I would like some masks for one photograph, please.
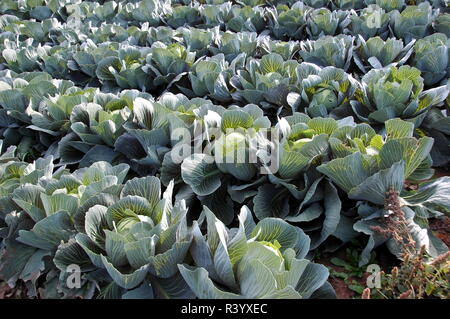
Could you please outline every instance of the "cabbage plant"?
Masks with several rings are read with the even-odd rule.
[[[164,14],[164,19],[169,26],[175,29],[183,26],[187,24],[193,26],[201,22],[200,14],[198,6],[198,3],[195,3],[191,6],[177,6],[173,7]]]
[[[6,224],[3,248],[1,274],[13,286],[19,278],[27,283],[29,296],[35,296],[37,292],[35,286],[38,278],[46,278],[44,285],[48,298],[75,297],[91,298],[100,286],[99,297],[116,298],[131,296],[135,298],[172,297],[188,297],[193,295],[178,273],[177,264],[183,262],[190,245],[191,236],[185,220],[187,210],[183,202],[173,203],[171,186],[162,194],[159,180],[155,177],[135,178],[124,182],[129,168],[126,164],[112,166],[105,162],[98,162],[87,168],[80,169],[71,174],[62,168],[53,173],[52,157],[29,164],[13,161],[1,164],[5,171],[2,175],[3,190],[8,182],[9,193],[2,195]],[[72,289],[67,286],[67,277],[72,263],[80,267],[82,279],[80,288]],[[11,159],[13,149],[2,155],[2,160]],[[21,250],[21,258],[17,258],[17,249]]]
[[[231,78],[230,83],[237,90],[232,95],[234,100],[263,105],[264,108],[279,107],[286,105],[286,97],[290,90],[293,89],[297,79],[295,71],[298,65],[298,61],[292,60],[284,61],[281,55],[274,53],[263,55],[262,59],[250,59],[246,64],[244,70],[237,70],[235,75]]]
[[[307,0],[303,1],[305,4],[311,7],[316,8],[326,7],[331,1],[329,0]]]
[[[309,260],[317,253],[332,252],[355,240],[364,246],[359,265],[369,264],[371,251],[382,244],[401,260],[402,246],[389,227],[390,219],[403,214],[411,250],[423,246],[431,259],[449,250],[430,230],[429,220],[450,213],[449,177],[440,177],[450,162],[448,37],[449,33],[448,0],[268,0],[138,0],[90,1],[68,0],[0,0],[0,279],[13,288],[24,287],[29,297],[46,298],[304,298],[335,297],[325,268]],[[69,287],[73,272],[80,272],[81,286]]]
[[[310,13],[312,9],[304,4],[305,3],[299,1],[293,4],[292,7],[282,6],[280,5],[275,8],[268,8],[269,23],[269,27],[274,36],[278,39],[283,39],[288,38],[301,40],[304,36],[304,30],[307,24],[307,20],[306,18]]]
[[[265,9],[259,6],[255,7],[249,6],[233,6],[231,10],[233,16],[226,25],[226,29],[235,32],[240,32],[244,31],[253,32],[260,32],[264,30],[266,25],[265,18]]]
[[[363,0],[337,0],[333,2],[333,8],[338,8],[344,10],[354,9],[355,10],[361,9],[365,7],[365,5],[367,5],[369,1]]]
[[[46,190],[51,192],[56,182],[65,172],[61,169],[54,172],[53,160],[51,156],[46,159],[41,158],[31,163],[21,162],[14,158],[15,148],[10,148],[0,157],[6,161],[1,163],[1,186],[2,236],[2,248],[0,274],[12,287],[20,280],[26,283],[29,297],[34,297],[37,293],[37,281],[40,276],[49,273],[54,266],[45,266],[53,257],[61,241],[68,240],[75,232],[70,218],[77,206],[77,199],[66,192],[61,192],[53,197],[47,195]],[[69,179],[63,179],[61,183],[67,186],[66,190],[71,187]]]
[[[133,116],[132,112],[134,99],[140,98],[151,98],[148,94],[133,90],[124,90],[119,94],[95,92],[90,98],[75,105],[72,109],[70,115],[70,121],[69,125],[71,132],[61,138],[58,144],[58,151],[61,163],[68,164],[77,164],[82,167],[89,166],[96,161],[101,160],[112,162],[120,157],[121,152],[120,147],[116,147],[116,143],[120,138],[125,137],[125,123],[130,120]]]
[[[230,224],[234,220],[233,198],[236,193],[227,191],[234,186],[238,187],[248,184],[253,184],[255,179],[260,180],[259,172],[257,139],[265,143],[264,135],[270,127],[270,120],[263,115],[263,110],[251,103],[242,108],[233,105],[228,109],[212,105],[204,105],[193,111],[198,115],[192,126],[194,136],[189,140],[183,139],[176,143],[171,152],[167,153],[162,164],[161,177],[164,182],[173,179],[185,187],[185,193],[194,199],[196,198],[204,205],[215,211],[218,217],[226,224]],[[194,135],[197,129],[203,129],[203,135]],[[189,148],[187,152],[182,149],[187,147]],[[178,160],[174,163],[175,155]],[[177,162],[181,161],[181,165]]]
[[[33,148],[38,149],[42,146],[50,147],[60,135],[68,130],[70,113],[74,105],[82,101],[92,95],[93,89],[88,89],[84,91],[77,87],[70,81],[54,79],[45,73],[33,72],[33,73],[20,75],[8,73],[3,79],[3,87],[0,91],[0,103],[3,114],[4,129],[3,136],[5,139],[5,145],[10,145],[14,140],[18,144],[23,145],[18,149],[22,156]],[[24,145],[32,141],[36,145]],[[53,147],[48,150],[48,154],[51,154]],[[14,131],[21,135],[13,135]],[[25,136],[21,140],[20,136]]]
[[[343,10],[331,11],[326,8],[320,8],[312,11],[308,16],[307,27],[307,31],[310,38],[314,40],[326,35],[334,36],[338,34],[343,33],[346,28],[351,22],[350,16],[352,12],[348,11],[341,11]]]
[[[252,163],[249,153],[257,151],[251,141],[256,138],[257,131],[262,131],[270,127],[270,122],[268,118],[263,115],[263,111],[257,106],[253,104],[249,104],[242,108],[234,107],[224,110],[220,114],[211,110],[205,111],[202,121],[205,127],[209,145],[207,149],[209,153],[203,154],[195,153],[184,159],[181,165],[181,175],[184,182],[189,185],[196,194],[201,196],[210,195],[219,188],[221,184],[220,179],[220,174],[228,174],[241,181],[249,181],[257,174],[256,163]],[[206,170],[208,174],[201,176]],[[242,154],[238,153],[242,150]],[[240,158],[241,154],[244,158]]]
[[[206,4],[199,8],[201,15],[202,19],[204,23],[201,27],[210,28],[214,27],[219,25],[225,29],[229,21],[229,20],[233,18],[232,7],[232,2],[224,2],[220,4],[216,2],[210,4]]]
[[[428,86],[439,84],[440,81],[447,79],[450,71],[449,56],[449,40],[446,35],[440,33],[436,33],[418,40],[414,46],[414,54],[410,65],[412,65],[421,71],[421,75],[424,79],[424,84]]]
[[[370,4],[366,8],[362,9],[358,15],[350,15],[351,24],[348,27],[349,33],[355,36],[360,36],[367,40],[372,37],[379,36],[384,39],[387,38],[390,32],[389,27],[391,17],[391,13],[375,4]]]
[[[441,13],[436,19],[434,23],[433,27],[437,32],[442,33],[444,33],[448,38],[450,35],[450,14],[446,13]]]
[[[345,243],[355,238],[357,234],[351,227],[353,221],[341,213],[342,205],[340,197],[335,186],[317,172],[316,167],[332,159],[331,138],[335,131],[342,129],[350,124],[355,125],[349,118],[339,121],[329,118],[310,118],[306,115],[301,113],[296,113],[281,119],[277,126],[282,136],[279,147],[279,163],[278,170],[268,175],[266,180],[251,186],[257,189],[256,194],[250,192],[250,189],[240,189],[253,197],[254,211],[257,218],[263,220],[270,217],[281,218],[302,228],[311,238],[311,250],[324,243],[329,249],[335,249],[340,245],[332,247],[325,242],[330,238],[335,238],[331,242]]]
[[[142,70],[146,73],[144,77],[153,79],[152,87],[158,87],[164,85],[170,85],[180,79],[181,75],[189,70],[189,67],[194,63],[195,57],[195,53],[190,51],[185,47],[177,43],[166,45],[160,42],[155,42],[152,47],[149,53],[145,58],[146,64],[142,66]]]
[[[207,54],[209,48],[213,42],[216,38],[220,37],[219,32],[219,27],[214,28],[209,30],[205,30],[194,28],[180,28],[177,30],[181,35],[183,39],[184,45],[187,49],[189,51],[195,52],[197,56],[202,56]]]
[[[438,11],[434,10],[428,1],[420,3],[416,6],[406,6],[404,10],[400,12],[396,11],[393,14],[391,18],[394,32],[397,37],[402,39],[406,42],[409,42],[413,39],[419,39],[424,37],[429,34],[432,22],[437,18]]]
[[[230,90],[230,80],[237,70],[242,68],[245,61],[245,53],[240,54],[230,62],[226,61],[224,53],[220,53],[210,58],[200,58],[194,63],[188,75],[191,88],[187,88],[180,85],[176,85],[187,95],[193,97],[195,96],[200,97],[208,96],[218,101],[225,102],[230,101],[232,98]]]
[[[312,117],[320,116],[325,117],[329,115],[336,118],[341,118],[349,115],[350,102],[359,84],[352,76],[346,73],[341,69],[331,66],[322,68],[312,63],[302,62],[297,69],[297,78],[302,79],[299,85],[301,89],[300,93],[293,92],[288,95],[288,102],[294,112],[299,111],[305,112]]]
[[[375,226],[383,228],[383,219],[388,217],[390,212],[386,211],[386,192],[395,191],[401,195],[400,203],[407,220],[410,235],[415,240],[417,250],[423,245],[431,255],[439,255],[442,251],[442,243],[427,230],[426,218],[442,215],[437,208],[444,212],[449,209],[448,202],[444,199],[448,190],[448,178],[437,179],[430,183],[424,183],[415,191],[408,191],[404,189],[404,180],[422,180],[430,178],[434,172],[428,168],[431,164],[429,154],[433,144],[433,139],[428,137],[417,139],[413,137],[414,124],[397,119],[393,119],[386,122],[386,135],[383,140],[378,137],[367,135],[365,144],[362,139],[353,138],[356,147],[361,150],[346,155],[340,151],[352,146],[345,143],[335,143],[340,156],[346,156],[337,158],[316,168],[328,177],[341,189],[345,191],[350,199],[357,200],[357,213],[360,219],[353,226],[354,230],[370,236],[361,258],[360,264],[368,263],[372,249],[387,241],[387,245],[393,254],[401,257],[400,245],[396,240],[376,231]]]
[[[47,55],[47,51],[51,48],[48,46],[41,46],[40,44],[36,47],[32,46],[33,39],[31,37],[25,41],[25,45],[21,46],[17,43],[11,42],[5,38],[2,53],[2,59],[8,66],[12,70],[18,72],[26,72],[33,71],[39,68],[42,58]]]
[[[323,266],[311,262],[305,258],[309,247],[309,239],[300,228],[292,226],[280,219],[270,218],[264,220],[255,225],[248,208],[244,206],[241,210],[238,229],[228,229],[208,209],[204,208],[207,226],[207,238],[202,236],[198,224],[194,223],[193,229],[194,237],[191,252],[195,265],[179,265],[180,272],[197,297],[201,299],[231,299],[242,298],[263,299],[267,298],[274,299],[289,299],[310,298],[322,291],[327,291],[326,297],[333,297],[334,292],[327,289],[328,270]]]
[[[428,109],[434,105],[440,104],[448,95],[448,86],[443,86],[437,87],[429,90],[423,91],[424,83],[419,70],[413,67],[403,65],[398,68],[394,67],[382,69],[374,69],[368,72],[362,79],[362,86],[357,92],[355,100],[351,101],[352,108],[355,114],[360,120],[375,123],[383,123],[388,120],[397,117],[413,122],[418,127],[425,116]]]
[[[275,41],[271,40],[269,36],[261,37],[260,35],[259,40],[260,38],[259,46],[263,53],[263,54],[276,53],[282,56],[284,60],[292,60],[299,50],[300,46],[300,43],[296,41],[287,41],[289,42],[281,41]]]
[[[126,133],[121,135],[115,142],[115,150],[121,153],[128,158],[133,169],[143,175],[154,172],[161,165],[164,154],[168,151],[169,141],[168,121],[166,108],[151,98],[137,96],[132,103],[133,113],[129,120],[123,124]]]
[[[149,287],[145,280],[155,283],[155,293],[163,296],[169,294],[180,294],[179,297],[189,295],[189,290],[183,285],[183,281],[177,278],[178,273],[177,264],[183,262],[190,246],[191,236],[186,224],[186,216],[187,210],[182,202],[173,205],[172,190],[170,186],[162,195],[160,181],[155,177],[150,176],[143,178],[134,178],[125,183],[121,191],[115,193],[117,200],[112,205],[104,206],[98,203],[92,206],[85,212],[84,221],[84,231],[76,234],[76,241],[89,257],[90,261],[98,268],[106,270],[112,280],[105,289],[111,289],[111,285],[117,285],[122,294],[133,288]],[[167,290],[170,281],[176,286],[170,287],[171,291]],[[162,281],[158,283],[159,277]]]
[[[232,62],[234,58],[235,58],[242,53],[244,53],[248,56],[253,56],[256,52],[257,48],[259,45],[259,41],[257,33],[253,32],[246,32],[234,33],[227,31],[229,32],[222,32],[216,37],[215,41],[217,47],[210,47],[209,50],[215,55],[224,54],[225,58],[228,62]]]
[[[105,57],[99,61],[95,73],[100,80],[103,81],[105,86],[110,85],[111,81],[115,82],[120,88],[127,89],[139,89],[144,90],[152,85],[148,77],[142,68],[146,56],[148,52],[148,48],[137,48],[129,46],[125,46],[118,49],[116,55]]]
[[[125,4],[119,14],[119,16],[123,16],[123,18],[130,21],[147,22],[151,25],[158,25],[161,20],[161,17],[164,12],[169,9],[168,2],[164,1],[152,0],[147,0],[143,1],[140,1],[136,3],[130,2]]]

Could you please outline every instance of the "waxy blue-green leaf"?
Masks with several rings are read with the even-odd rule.
[[[364,160],[361,153],[357,152],[342,158],[335,159],[316,168],[319,171],[327,176],[339,186],[347,192],[348,192],[354,187],[360,184],[369,177],[369,173],[368,169],[364,165]]]
[[[141,267],[134,271],[130,273],[123,274],[118,270],[110,263],[108,261],[106,257],[102,255],[101,259],[108,273],[117,285],[126,289],[130,289],[134,288],[140,284],[144,279],[147,274],[148,269],[147,265]]]
[[[194,154],[184,160],[181,166],[181,175],[185,183],[188,184],[197,195],[203,196],[211,194],[220,187],[221,183],[220,178],[221,173],[215,164],[212,156],[204,154]]]

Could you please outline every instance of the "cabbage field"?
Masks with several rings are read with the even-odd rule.
[[[222,298],[343,298],[342,288],[354,298],[450,298],[450,80],[450,0],[141,0],[88,1],[72,0],[0,0],[0,298],[81,298],[85,299]],[[370,286],[368,265],[381,267],[380,283]]]

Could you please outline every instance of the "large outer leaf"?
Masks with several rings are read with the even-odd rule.
[[[317,170],[326,175],[338,185],[347,192],[348,192],[354,187],[362,183],[369,175],[368,170],[364,167],[363,163],[363,159],[361,153],[357,152],[342,158],[335,159],[325,164],[320,165]]]
[[[201,232],[199,227],[197,221],[193,221],[193,238],[192,243],[190,247],[190,253],[196,265],[203,268],[208,272],[210,277],[215,280],[220,280],[215,270],[214,265],[213,257],[210,250],[205,238]]]
[[[137,196],[131,196],[131,195],[123,198],[113,205],[109,207],[107,211],[108,220],[112,224],[113,220],[119,228],[119,223],[123,223],[124,227],[128,227],[126,225],[127,219],[132,218],[138,223],[139,219],[137,215],[151,216],[152,211],[151,207],[149,203],[145,198]]]
[[[309,263],[308,265],[302,274],[298,283],[296,289],[300,295],[304,298],[308,298],[318,289],[325,283],[329,275],[329,271],[325,266],[313,263]]]
[[[405,192],[401,194],[403,199],[410,205],[416,205],[420,206],[423,205],[446,213],[450,213],[450,177],[446,176],[420,185],[418,191],[409,192]]]
[[[101,268],[105,268],[102,261],[101,257],[104,252],[86,235],[82,233],[78,233],[75,237],[75,238],[77,242],[83,249],[89,257],[91,261],[96,267]]]
[[[158,278],[157,280],[153,280],[152,284],[155,290],[155,293],[158,298],[173,299],[191,299],[195,298],[195,295],[190,288],[179,272],[177,274],[169,278]]]
[[[37,185],[31,185],[27,184],[19,187],[14,190],[13,197],[14,202],[30,215],[31,218],[36,222],[46,217],[43,207],[42,203],[40,199],[40,195],[44,190],[43,188]]]
[[[240,273],[240,282],[241,294],[247,298],[253,299],[257,299],[269,294],[275,290],[277,286],[277,283],[270,269],[257,259],[253,259],[248,261],[243,268]]]
[[[405,180],[414,172],[430,153],[433,143],[433,139],[428,137],[424,137],[418,140],[414,138],[406,138],[393,139],[386,142],[379,154],[381,167],[386,168],[390,167],[395,163],[404,160],[405,162]]]
[[[227,192],[226,186],[227,185],[223,184],[213,193],[209,195],[205,196],[200,196],[198,197],[202,204],[203,205],[208,207],[225,225],[229,225],[233,221],[235,217],[234,207],[233,202]]]
[[[385,126],[388,139],[394,139],[408,137],[412,137],[414,132],[414,126],[412,123],[398,119],[396,118],[397,119],[392,119],[385,122]]]
[[[157,239],[156,235],[150,237],[146,237],[138,240],[129,242],[125,244],[124,249],[128,260],[131,266],[136,269],[141,267],[149,263],[150,259],[155,253],[155,243]]]
[[[241,296],[236,294],[219,290],[208,276],[208,272],[202,268],[195,268],[197,269],[188,268],[183,265],[178,265],[179,270],[184,279],[189,286],[197,297],[201,299],[235,299],[242,298]]]
[[[0,261],[0,274],[3,279],[10,285],[14,285],[28,261],[33,255],[37,250],[37,249],[31,246],[27,245],[15,241],[7,240],[8,249],[8,253],[1,256]]]
[[[88,236],[100,246],[104,246],[105,240],[105,236],[104,229],[106,229],[108,225],[107,220],[107,207],[100,205],[96,205],[88,209],[86,213],[85,218],[85,231]]]
[[[41,193],[41,198],[45,211],[46,215],[49,216],[61,210],[66,211],[69,215],[73,216],[78,205],[78,199],[74,196],[69,195],[61,193],[50,195],[46,195],[45,193]]]
[[[79,266],[82,272],[94,270],[97,268],[91,263],[91,261],[88,256],[81,246],[78,244],[74,238],[71,238],[67,243],[63,243],[59,245],[54,257],[53,261],[60,271],[65,272],[68,266],[74,264]]]
[[[403,160],[394,164],[390,168],[382,170],[369,177],[356,187],[352,188],[348,194],[349,198],[357,200],[365,200],[380,205],[384,205],[386,194],[391,189],[399,192],[403,189],[404,179],[405,181],[404,171],[405,165]]]
[[[213,157],[205,154],[194,154],[185,159],[181,165],[181,174],[185,183],[188,184],[197,195],[204,196],[211,194],[220,187],[221,183],[220,178],[220,172],[214,162]]]
[[[106,236],[105,243],[105,249],[108,258],[115,267],[124,266],[127,262],[126,254],[125,249],[126,238],[122,235],[114,231],[104,230]]]

